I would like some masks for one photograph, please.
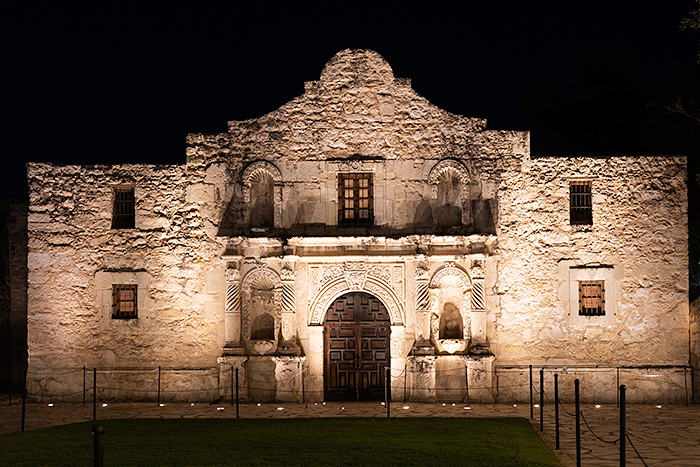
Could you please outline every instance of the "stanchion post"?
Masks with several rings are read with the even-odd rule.
[[[305,405],[305,408],[308,408],[308,403],[306,399],[306,384],[305,386],[306,380],[306,376],[305,369],[302,368],[301,380],[302,384],[302,398]]]
[[[530,404],[530,419],[534,418],[533,397],[533,376],[532,369],[533,371],[532,365],[529,365],[529,382]]]
[[[86,368],[84,365],[83,370],[83,406],[87,405],[86,404]]]
[[[239,370],[240,369],[236,368],[235,373],[235,382],[236,402],[236,418],[239,418]]]
[[[93,368],[93,421],[96,420],[96,407],[97,403],[96,378],[97,372],[96,368]]]
[[[94,425],[92,429],[93,439],[93,449],[94,467],[104,467],[104,447],[103,443],[104,427],[100,425]]]
[[[559,375],[555,373],[554,376],[554,382],[555,404],[555,449],[559,450],[560,448],[559,415],[559,404],[558,381],[558,377]]]
[[[543,426],[543,421],[544,399],[544,370],[542,367],[540,370],[540,427],[540,432],[544,431]]]
[[[23,391],[22,396],[22,401],[21,422],[21,431],[24,432],[25,428],[26,403],[27,392],[26,387]]]
[[[157,403],[160,407],[161,391],[161,367],[159,364],[158,370],[158,374],[157,393]]]
[[[619,393],[620,381],[620,370],[619,366],[616,368],[617,372],[617,383],[616,387],[619,389],[616,392],[617,403],[617,407],[621,406],[620,405],[620,397]]]
[[[575,379],[575,414],[576,442],[576,459],[577,467],[581,467],[581,458],[580,419],[580,410],[579,387],[579,379]]]
[[[470,406],[469,391],[469,381],[468,366],[468,362],[465,362],[465,375],[466,395],[466,402],[467,406]]]
[[[390,367],[385,367],[386,378],[385,387],[385,404],[387,412],[387,418],[390,418]]]
[[[619,385],[620,401],[620,466],[625,466],[626,460],[626,418],[625,414],[626,396],[626,385]]]
[[[231,400],[230,405],[233,406],[235,397],[234,390],[234,367],[235,366],[231,365],[230,378],[231,398]]]

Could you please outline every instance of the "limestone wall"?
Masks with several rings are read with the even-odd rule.
[[[29,270],[28,323],[29,356],[28,387],[31,394],[71,394],[82,389],[82,374],[72,374],[69,370],[85,366],[102,368],[139,367],[215,367],[224,338],[222,329],[224,276],[218,259],[223,248],[203,211],[190,197],[192,178],[188,179],[183,166],[122,165],[118,166],[53,166],[49,164],[30,164],[28,168],[30,199],[28,220],[29,242],[28,266]],[[136,229],[111,229],[113,185],[135,185],[136,211]],[[111,287],[113,283],[138,283],[138,319],[120,320],[111,318]],[[214,381],[203,384],[216,388],[218,375],[213,374]],[[119,385],[119,378],[112,378],[111,388]]]
[[[498,290],[501,306],[500,315],[493,324],[491,344],[499,365],[536,364],[623,366],[648,365],[688,365],[688,267],[686,170],[684,157],[619,157],[608,159],[582,158],[538,158],[524,163],[521,169],[504,172],[499,191],[500,219]],[[605,278],[606,317],[577,317],[576,309],[578,297],[571,291],[577,276],[593,271]],[[593,222],[592,226],[571,226],[569,222],[569,178],[586,177],[592,180]],[[679,375],[674,384],[684,385]]]
[[[273,166],[269,169],[275,180],[275,228],[280,235],[338,235],[338,172],[372,172],[374,177],[375,227],[354,234],[436,233],[434,189],[428,182],[437,161],[457,159],[463,168],[465,189],[461,200],[465,225],[456,232],[494,233],[499,166],[520,158],[529,152],[529,136],[527,132],[488,131],[485,120],[464,117],[447,112],[431,104],[412,89],[408,80],[395,78],[386,60],[374,52],[349,50],[338,53],[327,65],[318,81],[307,83],[305,93],[274,111],[256,119],[229,122],[229,132],[215,135],[192,134],[188,136],[187,162],[190,173],[198,173],[205,184],[192,190],[211,191],[221,202],[218,213],[222,220],[220,233],[227,235],[249,235],[245,184],[246,170],[255,162],[266,161]]]

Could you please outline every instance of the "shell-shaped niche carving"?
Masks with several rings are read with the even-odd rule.
[[[275,322],[274,318],[275,310],[275,285],[270,278],[263,276],[259,276],[252,281],[250,294],[251,306],[251,325],[250,336],[251,340],[274,340],[275,336]]]
[[[451,287],[463,289],[466,287],[462,279],[455,274],[444,275],[439,281],[440,288],[447,288]]]
[[[278,275],[266,267],[252,269],[244,278],[242,284],[243,295],[242,300],[242,317],[243,337],[250,352],[260,355],[274,353],[277,348],[281,324],[282,284]]]

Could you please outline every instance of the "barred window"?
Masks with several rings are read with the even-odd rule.
[[[338,221],[339,225],[373,225],[373,186],[371,173],[341,173],[338,178],[339,182],[339,216]]]
[[[579,281],[579,315],[584,316],[600,316],[605,315],[605,298],[604,281]]]
[[[115,229],[127,229],[135,227],[135,202],[134,187],[113,187],[113,205],[112,228]]]
[[[570,225],[592,225],[592,196],[591,181],[570,181]]]
[[[138,317],[137,302],[137,292],[138,286],[135,284],[113,284],[112,288],[113,304],[112,319],[130,319]]]

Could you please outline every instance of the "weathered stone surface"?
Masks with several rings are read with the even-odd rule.
[[[329,307],[343,294],[361,292],[376,297],[387,310],[390,333],[374,378],[389,370],[392,398],[463,400],[469,395],[479,402],[527,400],[527,365],[576,373],[601,402],[614,401],[618,367],[622,370],[630,401],[685,401],[683,368],[688,362],[688,296],[686,162],[683,157],[531,158],[528,132],[487,130],[485,120],[458,116],[438,108],[414,92],[408,80],[396,78],[387,62],[373,51],[345,50],[333,57],[317,81],[306,83],[304,94],[261,118],[229,122],[226,134],[188,134],[185,165],[54,166],[50,164],[29,164],[29,386],[31,394],[80,398],[83,366],[107,369],[143,367],[202,368],[212,372],[204,380],[171,371],[168,398],[205,397],[213,390],[230,398],[231,368],[238,368],[244,400],[323,400],[331,377],[325,318]],[[370,175],[373,223],[346,227],[340,222],[342,174]],[[593,225],[569,225],[569,181],[584,178],[592,183]],[[135,186],[135,229],[112,229],[112,186]],[[581,280],[605,281],[606,313],[602,316],[579,316],[577,286]],[[111,319],[113,284],[138,284],[139,319]],[[150,377],[120,378],[114,369],[112,397],[135,398],[130,390]]]

